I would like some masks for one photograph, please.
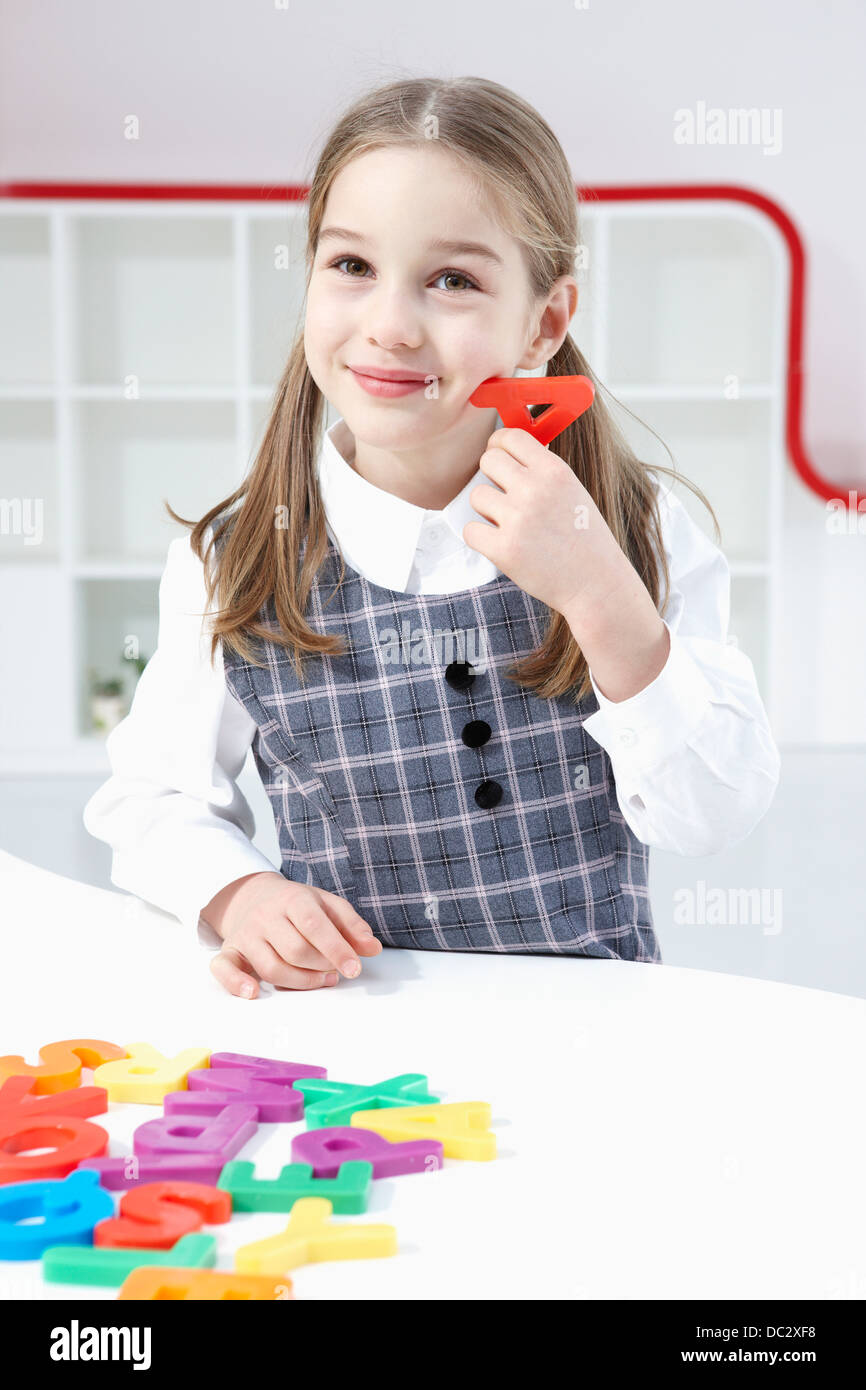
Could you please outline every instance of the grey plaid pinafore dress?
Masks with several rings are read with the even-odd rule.
[[[329,550],[310,594],[306,617],[315,630],[343,635],[347,652],[340,656],[305,655],[303,683],[295,673],[290,652],[268,641],[257,644],[265,666],[258,667],[223,647],[225,680],[257,725],[251,748],[275,816],[284,877],[344,896],[387,946],[460,951],[559,954],[660,962],[647,888],[648,848],[631,832],[618,806],[610,759],[581,724],[599,705],[591,692],[581,704],[541,699],[502,673],[542,641],[548,610],[506,576],[451,594],[415,595],[381,588],[347,566],[339,588],[340,556],[329,535]],[[277,630],[272,597],[260,611],[262,622]]]

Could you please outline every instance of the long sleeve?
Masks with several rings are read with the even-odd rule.
[[[584,728],[608,753],[614,773],[618,803],[627,823],[643,843],[689,856],[718,853],[745,838],[765,814],[778,784],[780,761],[750,659],[728,635],[730,604],[730,570],[726,559],[671,492],[660,487],[653,474],[658,489],[664,546],[671,577],[671,597],[663,617],[670,634],[670,651],[664,668],[649,685],[629,699],[617,702],[606,699],[589,673],[600,709],[584,721]]]
[[[255,731],[254,721],[226,688],[220,647],[211,666],[209,634],[201,629],[206,600],[203,565],[190,548],[188,536],[171,541],[159,589],[159,629],[157,649],[141,674],[128,715],[110,732],[106,744],[112,772],[84,806],[83,821],[88,832],[109,844],[113,852],[111,883],[177,916],[185,926],[196,928],[201,910],[220,889],[241,876],[277,867],[250,842],[256,827],[251,809],[236,783]]]

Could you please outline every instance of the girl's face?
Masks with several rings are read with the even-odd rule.
[[[307,365],[317,385],[357,439],[374,448],[413,453],[432,443],[483,443],[498,423],[495,410],[479,410],[467,398],[488,376],[514,376],[516,367],[535,368],[550,357],[560,342],[570,317],[566,310],[563,332],[554,343],[537,336],[543,305],[534,305],[520,246],[481,208],[472,182],[448,152],[431,140],[429,147],[376,149],[355,158],[336,176],[328,195],[308,292],[304,336]],[[365,385],[362,373],[381,369],[420,378],[417,388],[397,394]]]

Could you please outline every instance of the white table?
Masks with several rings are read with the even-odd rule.
[[[0,1051],[38,1062],[38,1045],[74,1036],[151,1043],[167,1053],[195,1045],[319,1064],[335,1079],[367,1084],[401,1072],[422,1072],[442,1100],[489,1100],[500,1153],[492,1163],[451,1160],[438,1172],[375,1182],[368,1213],[345,1220],[393,1223],[399,1238],[397,1257],[304,1266],[291,1274],[297,1299],[536,1298],[863,1299],[866,1295],[866,1218],[864,1212],[866,1002],[852,997],[698,971],[576,958],[509,957],[387,950],[364,966],[359,980],[312,992],[267,991],[248,1002],[227,995],[209,973],[209,950],[168,915],[127,896],[74,883],[0,853],[3,922]],[[0,1265],[0,1297],[116,1298],[116,1290],[44,1283],[35,1262]],[[287,1214],[239,1212],[228,1225],[204,1228],[218,1237],[218,1268],[231,1269],[235,1248],[285,1228]],[[265,1125],[239,1156],[256,1160],[258,1177],[276,1177],[299,1125]],[[111,1133],[110,1154],[130,1152],[134,1127],[161,1112],[154,1107],[109,1104],[109,1115],[93,1117]]]

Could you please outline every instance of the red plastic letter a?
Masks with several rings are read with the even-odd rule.
[[[481,383],[468,399],[477,407],[496,407],[505,427],[524,429],[543,445],[547,445],[570,424],[589,408],[594,398],[594,386],[586,376],[576,376],[511,378],[493,377]],[[549,403],[547,410],[533,420],[529,413],[529,405]]]

